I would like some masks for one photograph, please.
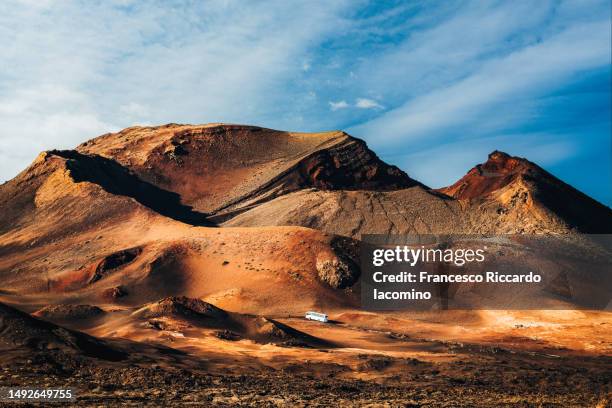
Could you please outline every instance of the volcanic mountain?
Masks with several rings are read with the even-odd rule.
[[[386,165],[361,141],[341,132],[307,134],[277,131],[258,127],[220,124],[197,126],[174,125],[130,128],[90,140],[74,150],[44,152],[23,172],[0,187],[0,282],[4,295],[35,310],[52,303],[112,303],[136,305],[170,296],[184,295],[208,300],[235,311],[257,313],[279,309],[279,304],[291,304],[296,311],[319,304],[355,305],[356,297],[336,291],[357,283],[355,240],[365,233],[496,233],[541,232],[565,233],[575,230],[594,233],[612,231],[612,211],[566,184],[529,161],[496,152],[452,186],[435,191],[414,180],[394,166]],[[270,279],[285,288],[280,292],[269,285]],[[279,302],[278,296],[303,302]]]
[[[86,357],[81,367],[98,367],[90,358],[132,367],[134,362],[148,367],[139,387],[156,379],[167,388],[176,371],[161,379],[151,365],[217,367],[222,376],[254,370],[267,375],[279,369],[274,385],[283,386],[290,373],[316,374],[319,378],[398,379],[411,384],[426,378],[462,380],[465,372],[449,365],[439,377],[440,361],[466,354],[478,362],[471,371],[482,373],[482,367],[503,356],[504,365],[515,354],[483,355],[429,338],[478,342],[519,342],[520,347],[540,347],[523,334],[523,317],[467,311],[449,315],[365,312],[359,308],[361,283],[358,253],[363,233],[543,233],[574,237],[576,232],[612,233],[612,211],[529,161],[496,151],[454,185],[435,191],[381,160],[362,141],[339,131],[310,134],[278,131],[252,126],[213,124],[199,126],[170,124],[156,127],[134,127],[92,139],[71,150],[42,152],[30,166],[0,188],[0,346],[5,356],[16,353],[8,364],[27,358],[34,349],[38,358],[53,354],[48,348]],[[571,346],[581,350],[610,349],[596,341],[608,330],[609,317],[597,315],[591,320],[565,313],[550,325],[525,328],[533,338],[547,337],[555,351]],[[573,288],[562,276],[550,287],[551,304],[570,304],[596,286],[603,293],[610,284],[589,271],[575,270]],[[330,314],[330,325],[300,319],[305,310],[321,310]],[[569,321],[580,322],[576,337],[559,338],[558,329]],[[63,374],[67,369],[62,355],[51,362]],[[95,374],[107,384],[106,371]],[[493,298],[500,293],[475,293]],[[599,367],[592,376],[604,378]],[[534,373],[549,372],[536,365]],[[430,359],[424,364],[413,356]],[[555,271],[555,262],[545,265]]]
[[[612,228],[611,208],[605,206],[557,178],[537,165],[523,158],[511,156],[502,152],[494,151],[489,156],[487,161],[474,167],[462,178],[453,185],[437,190],[456,199],[482,205],[498,205],[499,217],[512,217],[519,223],[521,214],[511,214],[514,208],[522,206],[524,211],[529,213],[531,217],[559,223],[586,233],[610,233]]]
[[[4,210],[0,215],[0,295],[12,304],[23,304],[30,312],[50,304],[114,304],[137,305],[167,296],[183,295],[214,300],[215,304],[236,311],[255,313],[276,310],[284,304],[300,310],[319,303],[350,304],[356,300],[333,289],[357,279],[351,274],[335,278],[333,271],[319,276],[316,265],[339,262],[339,239],[318,231],[297,227],[215,229],[205,215],[182,203],[180,195],[143,180],[134,172],[110,158],[73,151],[51,151],[42,153],[29,167],[12,180],[0,186],[0,204]],[[408,182],[407,175],[386,166],[394,178]],[[269,285],[271,281],[288,288],[281,293]],[[375,173],[364,178],[377,181]],[[200,182],[194,177],[194,186]],[[288,300],[300,299],[302,303]]]
[[[573,230],[585,233],[609,233],[612,229],[612,210],[592,199],[528,160],[496,151],[491,153],[485,163],[477,165],[453,185],[433,191],[421,185],[390,191],[326,191],[306,189],[282,196],[253,208],[226,221],[223,226],[302,225],[332,233],[359,238],[362,234],[453,233],[566,233]]]
[[[309,187],[331,190],[394,190],[419,184],[396,167],[385,164],[361,141],[339,131],[311,134],[279,131],[250,126],[215,124],[201,126],[171,125],[151,128],[134,127],[93,139],[77,147],[78,153],[101,156],[110,159],[129,169],[142,180],[163,189],[179,194],[183,203],[198,211],[213,214],[223,214],[260,203],[286,193]]]

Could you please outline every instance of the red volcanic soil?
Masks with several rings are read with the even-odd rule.
[[[562,234],[612,232],[612,211],[527,160],[496,151],[455,184],[435,192],[381,160],[362,141],[339,131],[312,134],[280,131],[251,126],[216,124],[194,126],[173,124],[156,127],[134,127],[87,141],[74,150],[44,152],[16,178],[0,185],[0,303],[0,385],[73,384],[82,388],[82,404],[100,405],[152,402],[171,406],[190,402],[211,405],[362,405],[367,404],[452,406],[549,405],[607,404],[612,346],[610,312],[488,311],[405,313],[368,313],[360,309],[359,240],[362,234],[451,233],[533,233]],[[307,310],[325,311],[331,318],[329,325],[302,319]],[[592,276],[585,272],[581,285],[592,284]]]
[[[300,133],[279,131],[251,126],[216,124],[202,126],[174,125],[152,128],[128,128],[118,133],[103,135],[77,147],[78,152],[111,158],[132,171],[142,179],[163,189],[178,193],[184,203],[201,212],[214,213],[224,212],[270,199],[276,196],[303,188],[390,190],[419,184],[396,167],[385,164],[360,140],[339,131],[320,133]]]
[[[473,168],[463,177],[453,185],[438,190],[457,199],[469,199],[483,197],[494,191],[506,186],[521,176],[539,177],[537,173],[544,174],[542,169],[525,159],[511,156],[503,152],[495,151],[488,155],[488,159],[485,163],[477,165]]]
[[[535,164],[523,158],[514,157],[502,152],[494,151],[489,156],[487,161],[474,167],[463,177],[453,185],[437,190],[447,195],[460,200],[468,200],[484,202],[491,201],[501,201],[503,205],[499,209],[500,214],[508,211],[508,204],[513,207],[518,203],[524,203],[526,208],[530,207],[539,213],[536,217],[550,219],[550,222],[555,223],[554,218],[570,228],[586,233],[610,233],[612,229],[612,210],[565,183]]]

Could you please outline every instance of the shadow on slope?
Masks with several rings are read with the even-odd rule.
[[[163,215],[188,224],[199,226],[210,226],[214,225],[207,219],[207,214],[194,211],[192,207],[183,205],[178,194],[164,190],[152,184],[143,181],[115,161],[96,155],[86,155],[73,151],[59,151],[55,150],[50,153],[67,159],[67,167],[70,171],[75,182],[87,181],[99,185],[106,191],[113,194],[130,197],[147,207]]]
[[[120,361],[128,358],[127,354],[111,347],[103,341],[83,333],[63,328],[52,323],[41,320],[4,304],[0,303],[0,345],[23,347],[34,350],[45,350],[58,349],[110,361]]]
[[[144,305],[132,313],[132,317],[146,322],[147,327],[158,330],[173,330],[178,322],[187,323],[187,327],[191,326],[219,330],[216,334],[220,339],[233,341],[243,339],[248,339],[262,344],[271,343],[283,346],[294,347],[335,347],[333,343],[310,335],[287,325],[266,317],[232,312],[228,312],[202,300],[183,296],[172,296]]]

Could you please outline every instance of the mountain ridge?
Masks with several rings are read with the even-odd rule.
[[[491,152],[487,161],[474,167],[455,183],[441,189],[431,189],[410,177],[396,167],[385,164],[360,140],[338,131],[309,134],[278,131],[255,126],[222,124],[192,125],[168,124],[154,127],[130,127],[119,132],[105,134],[80,144],[75,150],[42,152],[32,164],[13,179],[0,186],[0,202],[7,211],[0,218],[0,232],[15,227],[24,214],[36,212],[62,211],[56,203],[67,200],[63,192],[72,192],[71,207],[78,206],[77,196],[89,201],[88,195],[100,188],[108,192],[127,208],[134,207],[124,200],[134,200],[152,212],[194,225],[252,226],[273,225],[293,225],[320,228],[328,232],[358,238],[361,233],[456,232],[499,232],[578,231],[595,233],[612,232],[611,209],[580,192],[528,160],[498,151]],[[305,211],[301,203],[314,203],[311,211]],[[326,214],[318,214],[315,207],[330,209]],[[344,228],[330,216],[337,213],[340,218]],[[526,216],[528,228],[519,228],[524,222]],[[299,198],[294,204],[289,198]],[[351,225],[347,221],[356,217]]]
[[[474,169],[451,187],[433,191],[393,166],[386,165],[361,141],[338,131],[309,135],[236,125],[212,125],[196,126],[168,125],[154,128],[137,127],[98,137],[74,150],[44,152],[19,175],[0,187],[0,286],[12,289],[4,294],[13,300],[17,293],[27,294],[37,309],[50,303],[93,299],[114,304],[135,304],[177,295],[222,299],[220,305],[245,313],[275,308],[268,298],[272,293],[261,281],[262,276],[289,284],[286,295],[299,293],[298,287],[308,288],[305,304],[351,305],[355,302],[353,287],[358,284],[358,271],[342,287],[350,292],[343,293],[328,282],[344,281],[317,270],[317,265],[334,264],[340,277],[356,259],[355,253],[334,242],[357,242],[363,234],[484,234],[612,232],[612,212],[531,163],[495,151],[488,162]],[[585,217],[557,202],[572,199]],[[266,248],[258,267],[247,257]],[[165,169],[170,169],[164,180],[152,176]],[[292,258],[292,252],[303,254],[299,262]],[[214,281],[221,270],[226,281]],[[180,182],[191,173],[188,184]]]
[[[96,154],[113,159],[136,174],[143,180],[162,188],[180,194],[185,204],[192,206],[197,211],[216,214],[265,201],[285,193],[308,187],[324,189],[392,189],[420,184],[396,167],[382,162],[363,142],[340,131],[313,133],[286,132],[246,125],[213,124],[196,126],[175,124],[150,128],[145,127],[129,128],[117,133],[103,135],[77,146],[76,151],[87,154]],[[224,184],[222,190],[215,188],[218,183]],[[194,177],[198,179],[197,183],[192,182]]]
[[[558,217],[560,221],[585,233],[612,233],[612,210],[608,207],[561,180],[536,164],[526,159],[495,150],[488,155],[487,161],[472,168],[460,179],[452,185],[436,190],[453,198],[481,204],[488,200],[499,204],[498,210],[502,216],[511,213],[511,207],[517,202],[522,202],[534,213],[541,217],[545,217],[551,213]]]
[[[202,370],[186,382],[186,389],[201,388],[201,373],[218,372],[223,383],[230,372],[240,376],[226,382],[231,396],[247,370],[273,376],[273,383],[285,385],[287,379],[315,378],[305,403],[310,403],[312,389],[320,390],[320,378],[348,378],[351,390],[360,390],[362,385],[397,378],[399,383],[413,384],[435,372],[435,385],[456,384],[465,396],[466,362],[472,361],[470,370],[481,379],[483,365],[504,367],[497,378],[485,373],[485,380],[505,385],[509,357],[543,361],[530,375],[550,372],[551,360],[565,368],[564,355],[593,355],[595,371],[583,378],[586,385],[604,377],[610,345],[602,342],[610,321],[605,312],[580,309],[600,304],[610,281],[597,268],[579,269],[560,277],[541,294],[547,305],[573,310],[450,310],[376,312],[361,309],[362,280],[359,257],[363,234],[561,234],[564,241],[580,240],[576,233],[604,230],[612,218],[611,213],[538,169],[520,173],[520,165],[498,152],[492,158],[507,164],[483,165],[463,178],[468,187],[435,191],[380,160],[364,143],[341,132],[302,134],[236,125],[135,127],[95,138],[74,149],[43,152],[22,173],[0,186],[0,339],[3,364],[19,375],[24,367],[37,373],[32,378],[10,376],[11,385],[36,383],[56,370],[60,385],[68,372],[85,390],[99,383],[102,390],[138,376],[138,395],[157,378],[154,388],[175,389],[175,377],[186,369]],[[490,253],[522,270],[536,270],[554,277],[558,262],[533,263],[518,237],[503,237]],[[513,297],[505,286],[492,290],[461,286],[458,291],[475,301]],[[328,324],[303,319],[309,309],[328,314]],[[574,216],[559,200],[576,205],[594,220]],[[519,362],[513,372],[523,375],[526,362]],[[521,299],[530,300],[533,292],[521,291]],[[556,374],[548,384],[559,385]],[[217,380],[208,384],[218,390]],[[160,378],[161,366],[168,372]]]

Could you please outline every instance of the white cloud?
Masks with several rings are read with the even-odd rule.
[[[350,104],[345,100],[333,101],[329,101],[330,108],[333,112],[341,109],[353,108],[366,109],[383,109],[384,107],[374,100],[365,98],[357,98],[354,104]]]
[[[11,178],[42,150],[54,148],[69,148],[93,136],[139,123],[184,122],[188,123],[223,122],[249,123],[291,129],[296,121],[305,123],[300,112],[294,112],[286,107],[295,107],[293,83],[310,70],[309,52],[322,40],[346,28],[342,13],[352,4],[348,0],[329,3],[289,3],[279,0],[235,5],[222,0],[191,3],[96,2],[86,6],[79,2],[23,2],[10,0],[0,3],[0,67],[0,181]],[[307,84],[300,94],[316,96],[317,89]],[[316,106],[316,97],[303,97],[302,105]]]
[[[349,105],[345,100],[341,100],[336,102],[330,101],[329,102],[330,108],[332,111],[336,111],[342,109],[348,108],[350,106]]]
[[[464,78],[451,84],[437,88],[410,100],[404,104],[352,129],[357,135],[367,135],[376,134],[376,140],[372,140],[374,146],[387,146],[423,138],[431,139],[447,135],[453,128],[471,123],[495,119],[495,107],[513,100],[541,94],[548,91],[578,72],[608,64],[610,56],[610,39],[603,36],[592,36],[593,32],[601,33],[607,31],[609,22],[604,21],[584,24],[569,28],[538,43],[520,49],[512,53],[488,60],[478,70]],[[516,119],[508,114],[506,119]]]
[[[357,108],[366,109],[383,109],[384,107],[380,104],[374,100],[365,98],[358,98],[356,101],[355,105]]]
[[[385,100],[400,102],[429,91],[433,88],[453,83],[478,69],[481,63],[491,57],[502,55],[531,42],[538,41],[530,35],[538,35],[546,29],[547,21],[555,7],[549,0],[533,3],[510,2],[500,3],[469,1],[458,6],[449,1],[420,13],[410,13],[401,26],[386,29],[380,28],[380,21],[372,21],[370,25],[364,24],[363,29],[378,36],[389,35],[389,31],[407,36],[393,47],[383,47],[381,52],[368,55],[354,69],[360,80],[354,86],[384,96]]]
[[[0,122],[2,126],[0,130],[0,179],[8,179],[27,166],[39,152],[53,148],[64,149],[71,148],[82,141],[109,131],[118,130],[117,126],[102,119],[96,112],[88,96],[75,90],[58,85],[45,84],[37,87],[25,87],[0,95]]]

